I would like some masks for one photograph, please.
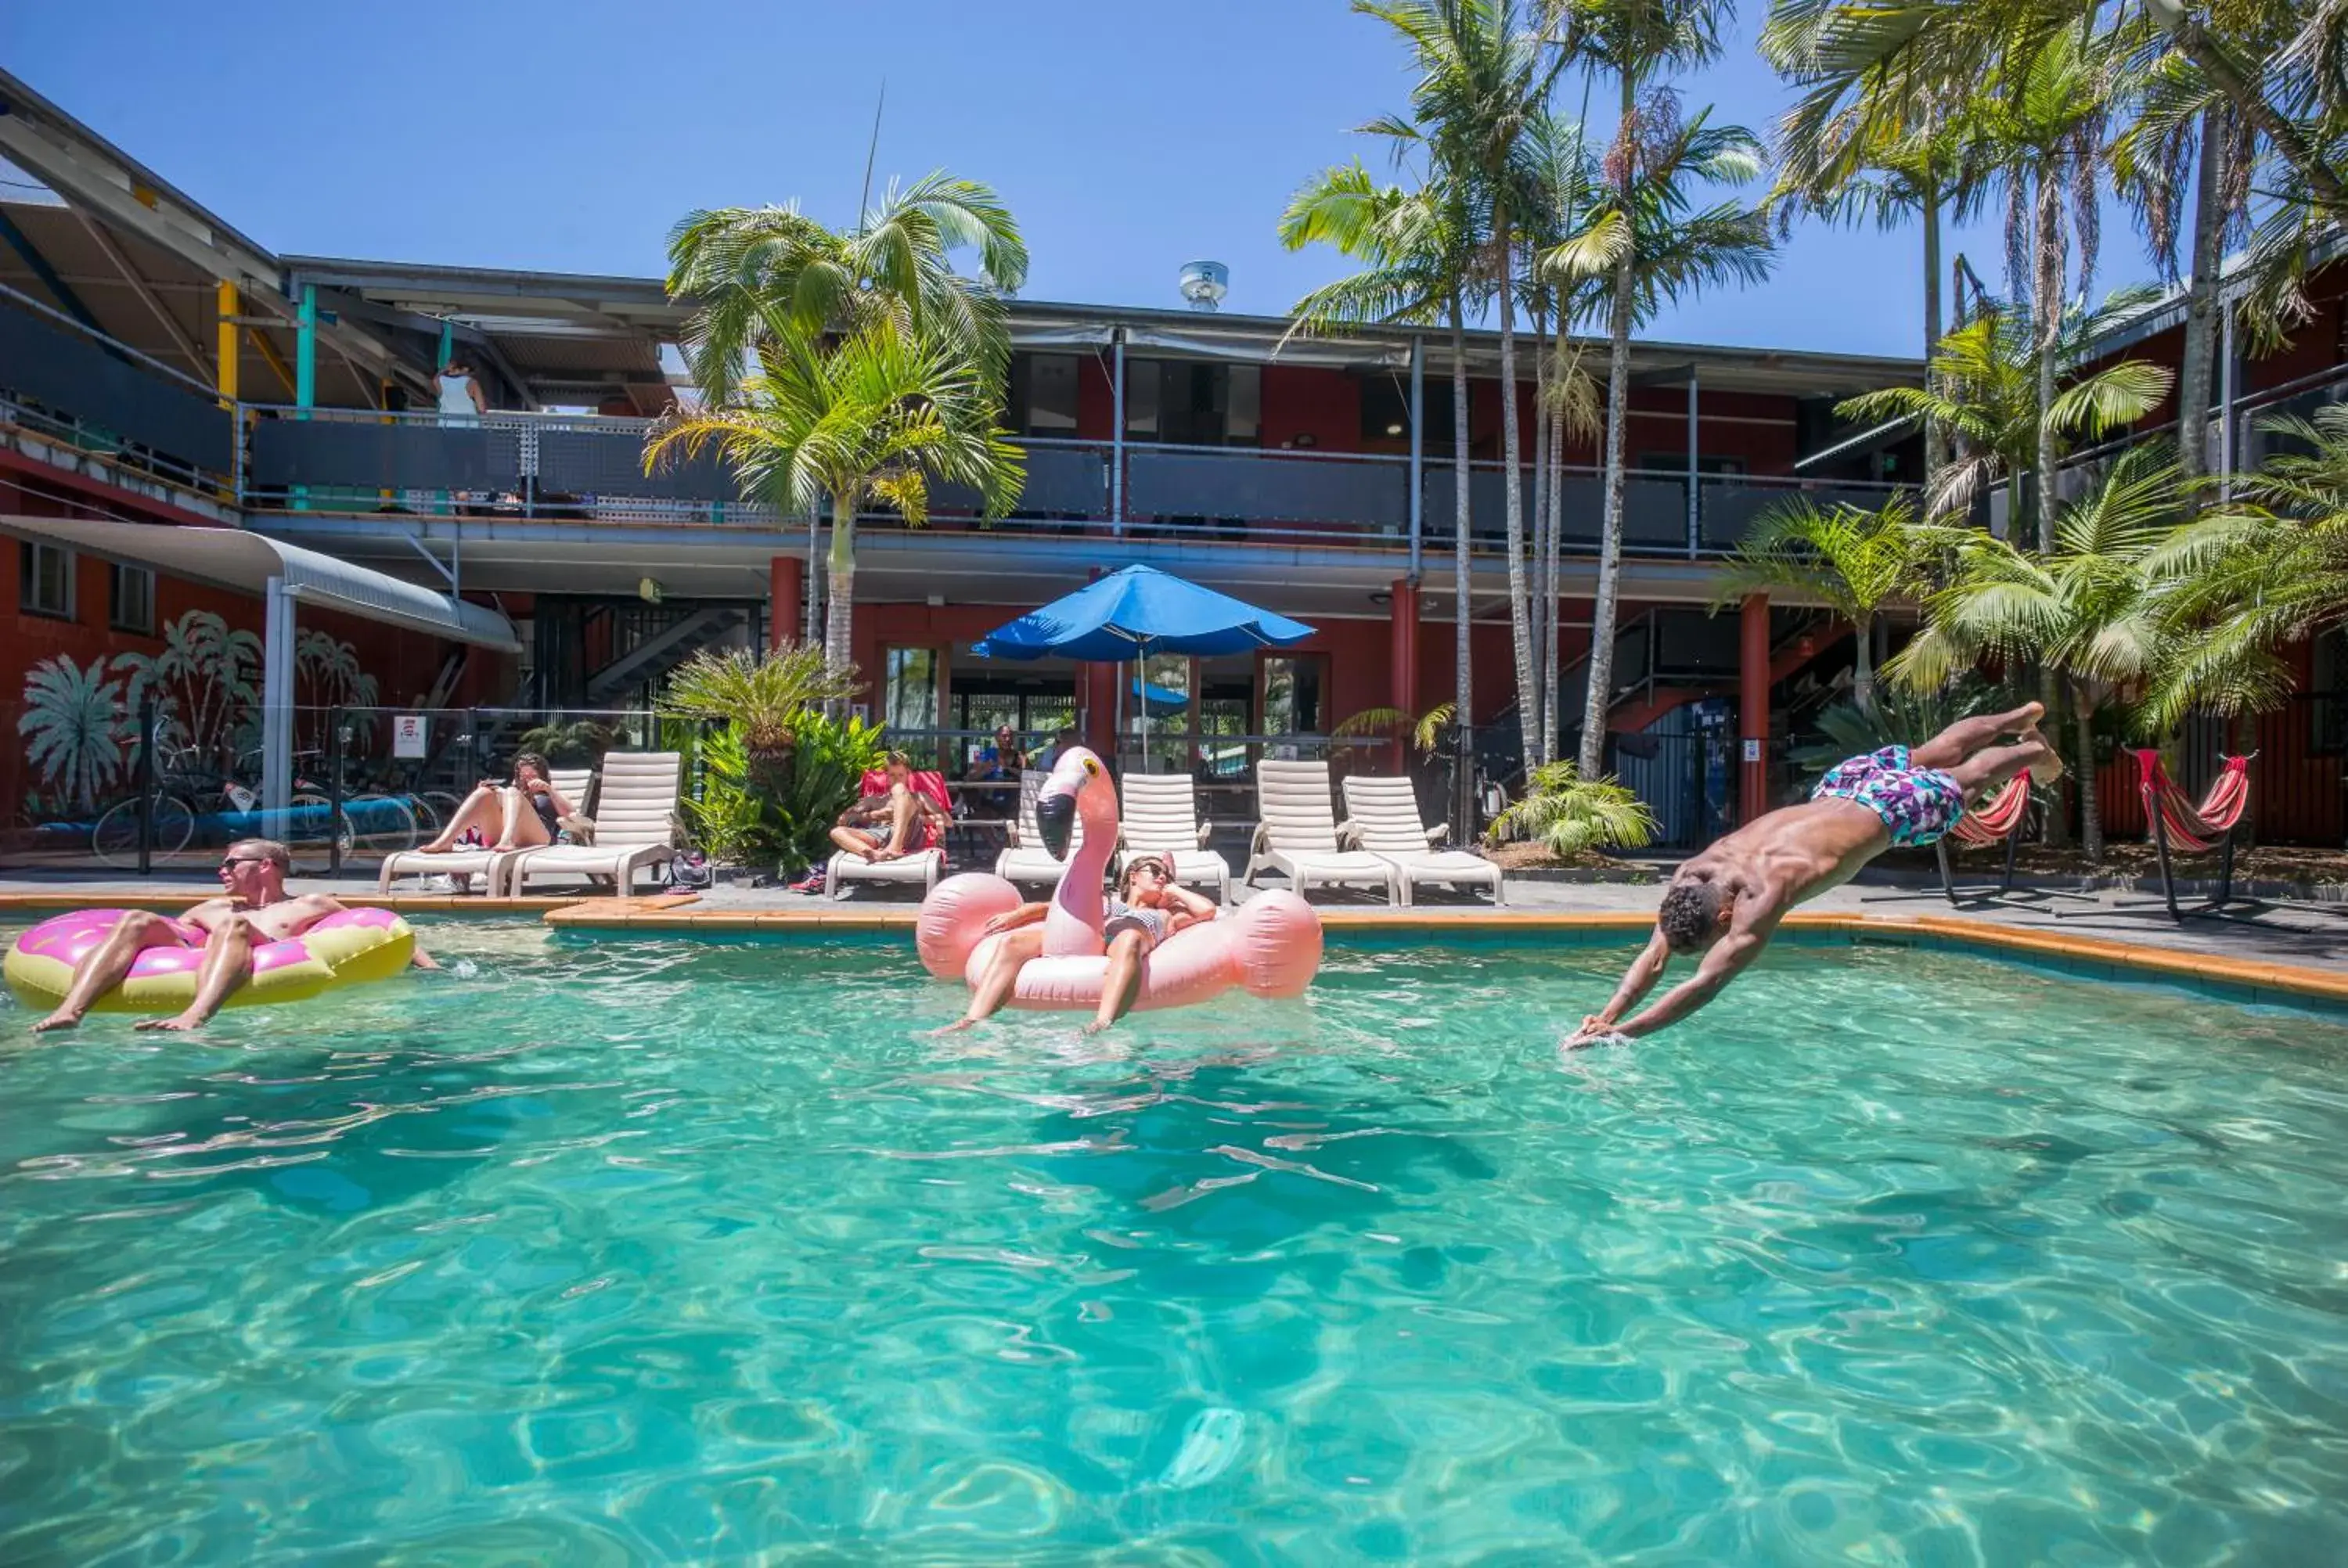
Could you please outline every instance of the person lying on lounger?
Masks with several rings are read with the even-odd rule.
[[[1086,1034],[1106,1030],[1130,1009],[1141,989],[1143,958],[1175,932],[1216,917],[1216,903],[1177,884],[1162,856],[1143,854],[1128,862],[1119,878],[1117,894],[1106,903],[1103,932],[1107,963],[1100,1001]],[[1006,933],[974,988],[966,1015],[940,1034],[970,1028],[999,1009],[1014,992],[1021,967],[1041,954],[1047,902],[1032,902],[989,919],[983,928],[987,934]]]
[[[291,864],[287,846],[273,840],[250,839],[230,845],[218,870],[225,896],[191,906],[180,920],[206,933],[195,995],[187,1009],[176,1017],[142,1020],[133,1027],[141,1030],[187,1030],[201,1028],[249,977],[254,948],[295,937],[346,907],[330,895],[290,896],[283,884]],[[88,954],[77,967],[67,995],[52,1013],[32,1026],[35,1033],[75,1028],[94,1003],[123,980],[142,951],[149,948],[191,946],[170,920],[143,910],[123,917],[108,939]],[[418,944],[413,949],[411,963],[419,969],[439,968]]]
[[[1968,798],[1995,789],[2026,769],[2039,784],[2052,784],[2063,772],[2059,757],[2037,728],[2044,708],[2034,702],[2010,712],[1962,720],[1919,747],[1891,746],[1840,763],[1828,773],[1807,803],[1767,813],[1682,864],[1661,903],[1656,931],[1601,1012],[1589,1016],[1565,1045],[1574,1048],[1653,1032],[1702,1008],[1758,957],[1790,908],[1849,880],[1870,861],[1891,846],[1930,846],[1957,825]],[[1701,956],[1696,971],[1635,1016],[1624,1017],[1653,988],[1673,956]]]

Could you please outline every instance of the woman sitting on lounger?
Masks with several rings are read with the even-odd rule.
[[[469,833],[491,851],[500,853],[553,844],[562,818],[576,815],[577,807],[551,784],[545,757],[534,753],[520,753],[514,759],[514,775],[510,784],[484,779],[461,804],[436,839],[419,848],[425,854],[450,853],[463,847]]]

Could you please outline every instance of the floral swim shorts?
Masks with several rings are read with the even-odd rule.
[[[1830,769],[1813,792],[1812,799],[1839,798],[1873,809],[1890,830],[1894,845],[1921,846],[1931,845],[1950,832],[1963,815],[1963,791],[1956,779],[1947,771],[1910,766],[1910,747],[1893,745],[1846,761]]]

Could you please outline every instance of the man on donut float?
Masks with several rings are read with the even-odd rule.
[[[292,864],[286,845],[273,840],[248,839],[229,845],[218,871],[225,896],[192,906],[180,919],[207,933],[193,999],[179,1016],[139,1020],[136,1030],[189,1030],[201,1027],[248,978],[254,948],[296,937],[346,907],[329,895],[288,896],[283,884]],[[32,1028],[40,1032],[75,1028],[98,999],[122,982],[143,950],[158,947],[190,948],[172,920],[142,910],[121,920],[106,941],[87,955],[76,968],[72,983],[59,1007]],[[417,945],[410,960],[417,969],[439,968]]]
[[[1602,1012],[1590,1016],[1564,1045],[1570,1049],[1653,1032],[1704,1007],[1761,953],[1791,907],[1847,881],[1890,847],[1931,845],[1956,825],[1968,796],[1996,788],[2026,770],[2043,785],[2061,777],[2063,764],[2038,728],[2044,707],[2034,702],[2010,712],[1962,720],[1914,750],[1898,744],[1840,763],[1825,775],[1808,802],[1767,813],[1682,864],[1662,902],[1655,933]],[[1697,971],[1634,1017],[1622,1018],[1653,987],[1673,957],[1700,955]]]
[[[1129,1010],[1140,991],[1143,958],[1175,932],[1214,918],[1219,909],[1213,902],[1176,884],[1163,857],[1144,854],[1128,862],[1119,878],[1117,893],[1107,905],[1103,927],[1107,964],[1100,1001],[1087,1034],[1106,1030]],[[1046,902],[1031,902],[984,922],[984,934],[1011,933],[996,947],[987,968],[976,982],[966,1015],[939,1033],[968,1029],[999,1010],[1013,994],[1021,968],[1043,952],[1043,923],[1052,906]]]

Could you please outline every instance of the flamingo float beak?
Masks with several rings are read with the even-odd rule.
[[[1047,785],[1046,792],[1039,794],[1035,807],[1037,828],[1044,845],[1056,860],[1066,860],[1073,835],[1076,803],[1073,794],[1050,790]]]

